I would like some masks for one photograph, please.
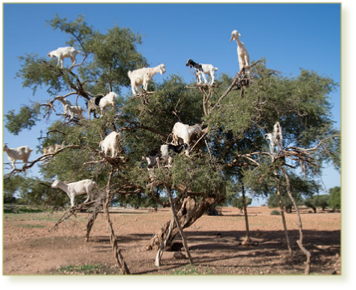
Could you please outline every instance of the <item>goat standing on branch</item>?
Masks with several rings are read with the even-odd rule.
[[[115,108],[115,100],[117,96],[116,93],[112,92],[111,92],[107,94],[107,95],[100,99],[99,104],[100,110],[101,108],[101,113],[103,116],[104,110],[104,108],[109,107],[107,106],[112,105],[113,108]]]
[[[148,170],[150,170],[153,166],[157,164],[158,168],[160,168],[160,164],[159,160],[164,161],[168,161],[168,167],[171,167],[173,156],[173,154],[177,154],[181,153],[184,148],[186,156],[189,156],[189,152],[190,148],[188,144],[184,143],[185,144],[178,145],[166,144],[152,150],[146,154],[146,158],[148,165]]]
[[[210,78],[210,80],[209,85],[213,85],[214,81],[214,73],[219,69],[210,64],[202,64],[194,62],[192,59],[188,59],[186,66],[189,66],[190,68],[194,68],[197,81],[198,85],[202,83],[201,76],[203,76],[204,81],[207,85],[207,79],[206,81],[205,74],[207,74]]]
[[[95,119],[96,117],[95,111],[99,109],[100,107],[99,108],[100,100],[105,96],[97,96],[92,98],[87,102],[88,116],[89,121],[91,117],[91,112],[95,113],[94,114]]]
[[[238,45],[237,51],[239,64],[240,69],[239,73],[241,73],[246,67],[247,69],[247,74],[250,75],[250,58],[245,46],[243,42],[239,40],[239,36],[241,36],[241,34],[236,30],[232,31],[230,42],[231,41],[234,39],[235,39]]]
[[[53,57],[57,57],[58,59],[57,65],[61,65],[60,66],[62,69],[63,67],[64,58],[70,58],[72,62],[72,66],[74,66],[76,62],[76,55],[81,53],[81,52],[72,47],[59,47],[58,49],[50,52],[46,55],[52,59]]]
[[[132,91],[134,95],[136,94],[135,87],[138,93],[139,90],[139,85],[142,84],[144,90],[147,91],[147,88],[149,83],[153,77],[153,76],[159,72],[162,76],[166,71],[165,66],[164,64],[161,64],[157,66],[152,68],[143,68],[132,71],[128,71],[128,77],[130,78]]]
[[[191,126],[177,122],[174,126],[172,130],[173,138],[172,143],[178,145],[179,143],[179,138],[183,139],[183,142],[189,145],[190,145],[190,141],[193,134],[195,134],[199,135],[202,133],[202,129],[200,125],[198,124]]]
[[[13,170],[17,169],[16,168],[15,165],[16,160],[21,160],[24,162],[23,169],[27,165],[30,154],[33,150],[34,149],[31,149],[27,146],[23,146],[15,148],[9,148],[6,143],[3,148],[3,150],[7,153],[8,157],[8,158],[12,164]]]
[[[73,119],[75,114],[76,116],[80,119],[84,119],[84,116],[81,114],[83,114],[85,110],[80,106],[71,106],[67,104],[67,105],[63,106],[65,107],[65,111],[69,111],[70,119]]]
[[[65,192],[67,192],[66,193],[70,199],[71,207],[75,206],[74,205],[74,200],[75,196],[87,193],[87,199],[83,202],[85,203],[89,201],[89,198],[91,202],[92,201],[94,196],[92,190],[95,185],[96,187],[96,183],[94,181],[87,179],[76,182],[70,183],[67,184],[59,180],[55,180],[50,187],[55,188],[59,188]]]
[[[279,122],[276,122],[276,123],[273,128],[273,132],[271,133],[266,133],[264,137],[265,139],[270,141],[269,145],[270,147],[270,151],[273,155],[275,146],[277,146],[277,153],[282,152],[283,146],[283,141],[282,130]]]
[[[69,113],[67,111],[66,105],[72,106],[71,102],[62,96],[58,96],[54,99],[60,101],[62,104],[64,108],[64,114],[65,114]]]
[[[111,152],[111,157],[114,158],[118,152],[118,139],[121,134],[117,132],[114,131],[107,135],[104,140],[100,141],[99,146],[101,147],[101,151],[104,152],[104,153],[106,156],[109,149]]]

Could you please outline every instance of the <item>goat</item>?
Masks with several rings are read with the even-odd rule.
[[[73,119],[74,115],[78,115],[76,116],[80,119],[83,119],[84,118],[82,114],[85,110],[80,106],[69,106],[68,104],[66,105],[65,106],[65,110],[70,112],[69,113],[71,118],[69,119]]]
[[[54,153],[55,149],[53,146],[49,146],[47,147],[43,147],[42,150],[43,155],[52,154]]]
[[[93,195],[92,190],[94,186],[97,186],[95,182],[89,179],[85,179],[80,181],[66,184],[66,183],[59,180],[55,180],[50,187],[55,188],[59,188],[65,192],[67,192],[66,193],[70,199],[71,207],[75,206],[74,205],[74,200],[75,196],[87,193],[87,199],[83,202],[85,203],[90,200],[91,201],[92,201],[94,196]]]
[[[270,151],[273,155],[275,146],[277,146],[278,152],[277,153],[282,151],[283,147],[283,141],[282,130],[279,122],[276,122],[273,128],[273,132],[271,133],[266,133],[264,136],[265,139],[270,141],[269,145],[270,147]]]
[[[209,85],[212,85],[214,82],[214,73],[219,69],[210,64],[205,64],[195,63],[192,59],[188,59],[186,66],[189,66],[190,68],[194,68],[197,81],[198,85],[202,83],[201,78],[202,75],[204,79],[205,84],[207,81],[205,77],[205,74],[209,75],[210,79],[210,81]]]
[[[114,158],[118,151],[118,139],[121,134],[117,132],[114,131],[107,135],[104,140],[100,141],[99,146],[101,147],[101,151],[104,152],[104,153],[106,156],[109,149],[111,152],[111,158]]]
[[[54,150],[55,152],[63,148],[64,148],[65,144],[65,141],[63,141],[62,144],[55,144],[54,146]]]
[[[100,100],[105,96],[97,96],[92,98],[86,103],[88,111],[88,119],[90,119],[90,116],[91,112],[94,112],[94,116],[96,119],[96,116],[95,111],[100,108],[99,106]]]
[[[102,98],[101,98],[99,102],[99,106],[101,110],[101,114],[103,115],[104,109],[105,108],[110,105],[113,105],[111,106],[115,107],[115,100],[117,96],[114,92],[110,92]]]
[[[189,156],[189,152],[190,148],[188,144],[184,143],[185,144],[178,145],[166,144],[152,150],[146,154],[146,158],[148,165],[148,170],[150,170],[153,166],[157,164],[158,168],[160,168],[160,164],[159,160],[166,161],[168,160],[168,167],[171,167],[173,156],[173,154],[177,154],[181,153],[184,148],[186,156]]]
[[[64,114],[67,114],[67,110],[66,105],[72,106],[71,102],[63,97],[62,96],[58,96],[54,99],[56,99],[61,102],[64,108]]]
[[[142,84],[144,90],[147,91],[148,84],[156,73],[160,72],[161,76],[162,75],[166,72],[165,65],[161,64],[157,66],[152,68],[143,68],[132,71],[128,71],[128,77],[130,78],[132,91],[134,95],[136,94],[135,87],[137,91],[137,93],[139,89],[139,85]]]
[[[190,145],[190,141],[193,134],[198,134],[199,136],[202,132],[202,127],[198,124],[191,126],[178,122],[176,122],[172,130],[173,138],[172,143],[178,145],[179,138],[183,139],[183,142],[189,145]]]
[[[62,144],[58,145],[60,144],[56,144],[53,146],[43,147],[42,151],[43,153],[43,155],[52,154],[61,149],[65,146],[65,141],[63,141]]]
[[[7,153],[9,161],[12,163],[13,170],[16,169],[15,164],[16,160],[22,160],[24,164],[23,167],[23,168],[27,165],[30,154],[33,150],[31,147],[31,149],[27,146],[23,146],[15,148],[9,148],[6,143],[3,148],[3,150]]]
[[[74,66],[76,62],[76,55],[81,53],[81,51],[77,51],[75,48],[71,47],[59,47],[58,49],[53,51],[49,52],[47,56],[51,58],[56,57],[58,58],[57,65],[60,65],[61,68],[63,68],[63,64],[64,58],[70,58],[72,62],[72,66]]]
[[[239,73],[243,71],[243,69],[247,67],[247,74],[250,75],[250,58],[245,46],[243,42],[239,40],[239,36],[241,36],[241,34],[236,30],[232,31],[230,42],[231,41],[234,39],[235,39],[238,45],[237,51],[239,64],[240,69]]]

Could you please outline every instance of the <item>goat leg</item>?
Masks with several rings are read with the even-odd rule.
[[[160,168],[159,157],[156,157],[156,160],[158,168]]]

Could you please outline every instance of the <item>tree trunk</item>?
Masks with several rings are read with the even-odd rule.
[[[95,207],[91,217],[88,222],[87,225],[87,232],[85,242],[88,242],[89,240],[90,233],[93,225],[97,217],[98,213],[98,211],[96,207]]]
[[[288,175],[286,173],[282,167],[281,169],[286,179],[287,186],[286,187],[288,194],[292,201],[295,207],[298,219],[298,226],[300,237],[298,241],[297,239],[297,243],[300,248],[307,258],[305,272],[307,275],[310,273],[310,260],[311,254],[303,245],[303,236],[302,223],[299,211],[297,204],[290,191],[290,183]]]
[[[168,240],[171,234],[172,228],[174,224],[174,218],[172,217],[169,227],[168,232],[164,241],[160,246],[157,252],[155,262],[155,266],[158,267],[160,266],[160,261],[163,253],[166,247],[167,243]]]
[[[242,185],[242,193],[243,199],[244,213],[245,217],[246,233],[246,238],[244,242],[245,244],[251,242],[249,228],[248,217],[246,204],[245,191],[244,185]]]
[[[109,176],[109,177],[106,189],[106,199],[104,205],[104,214],[110,234],[110,240],[116,261],[120,270],[123,275],[130,274],[129,270],[122,256],[119,248],[117,242],[112,225],[109,214],[109,206],[112,200],[113,196],[110,192],[110,186],[111,180],[113,173],[113,166]]]
[[[184,247],[190,262],[190,264],[193,264],[193,261],[187,244],[186,241],[183,230],[182,229],[176,214],[175,211],[174,207],[173,198],[172,199],[170,188],[169,188],[166,186],[165,185],[171,208],[172,214],[182,239]]]
[[[203,198],[200,202],[196,202],[194,198],[189,196],[182,198],[179,209],[178,211],[176,207],[177,214],[177,218],[182,228],[182,229],[190,227],[197,220],[215,203],[218,203],[222,200],[218,199],[218,200],[212,197],[207,198]],[[170,223],[170,219],[155,235],[150,241],[150,242],[146,247],[147,250],[158,250],[160,246],[164,241],[168,233]],[[170,237],[168,238],[167,245],[170,245],[175,237],[179,231],[176,225],[174,223]]]
[[[286,223],[285,218],[284,211],[284,207],[282,203],[279,187],[279,183],[277,177],[276,178],[277,188],[277,192],[279,200],[279,202],[281,213],[284,230],[287,244],[287,247],[290,255],[292,255],[292,252],[289,239]],[[276,171],[275,174],[276,176]]]

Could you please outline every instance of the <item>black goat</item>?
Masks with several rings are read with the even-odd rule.
[[[184,143],[185,144],[178,145],[174,145],[170,144],[166,145],[162,145],[159,147],[152,150],[146,154],[146,158],[148,165],[148,169],[150,170],[153,166],[157,164],[159,168],[160,167],[159,160],[166,161],[168,160],[168,166],[171,167],[172,160],[174,154],[178,154],[182,152],[184,148],[185,149],[185,153],[188,157],[190,148],[188,144]]]
[[[88,119],[90,119],[90,115],[92,111],[94,113],[94,117],[97,118],[96,115],[95,111],[98,109],[99,109],[99,104],[100,100],[105,96],[101,95],[99,96],[94,97],[87,102],[86,101],[86,105],[88,110]]]
[[[207,82],[205,75],[206,74],[210,76],[210,83],[208,84],[212,85],[214,82],[214,72],[219,69],[210,64],[202,64],[194,62],[192,59],[188,59],[186,66],[189,66],[190,68],[194,68],[196,73],[195,73],[198,85],[202,83],[201,78],[202,75],[206,84]]]
[[[192,60],[193,59],[188,59],[188,62],[187,60],[186,66],[189,66],[191,68],[193,67],[196,71],[200,71],[203,72],[202,64],[197,63]]]

